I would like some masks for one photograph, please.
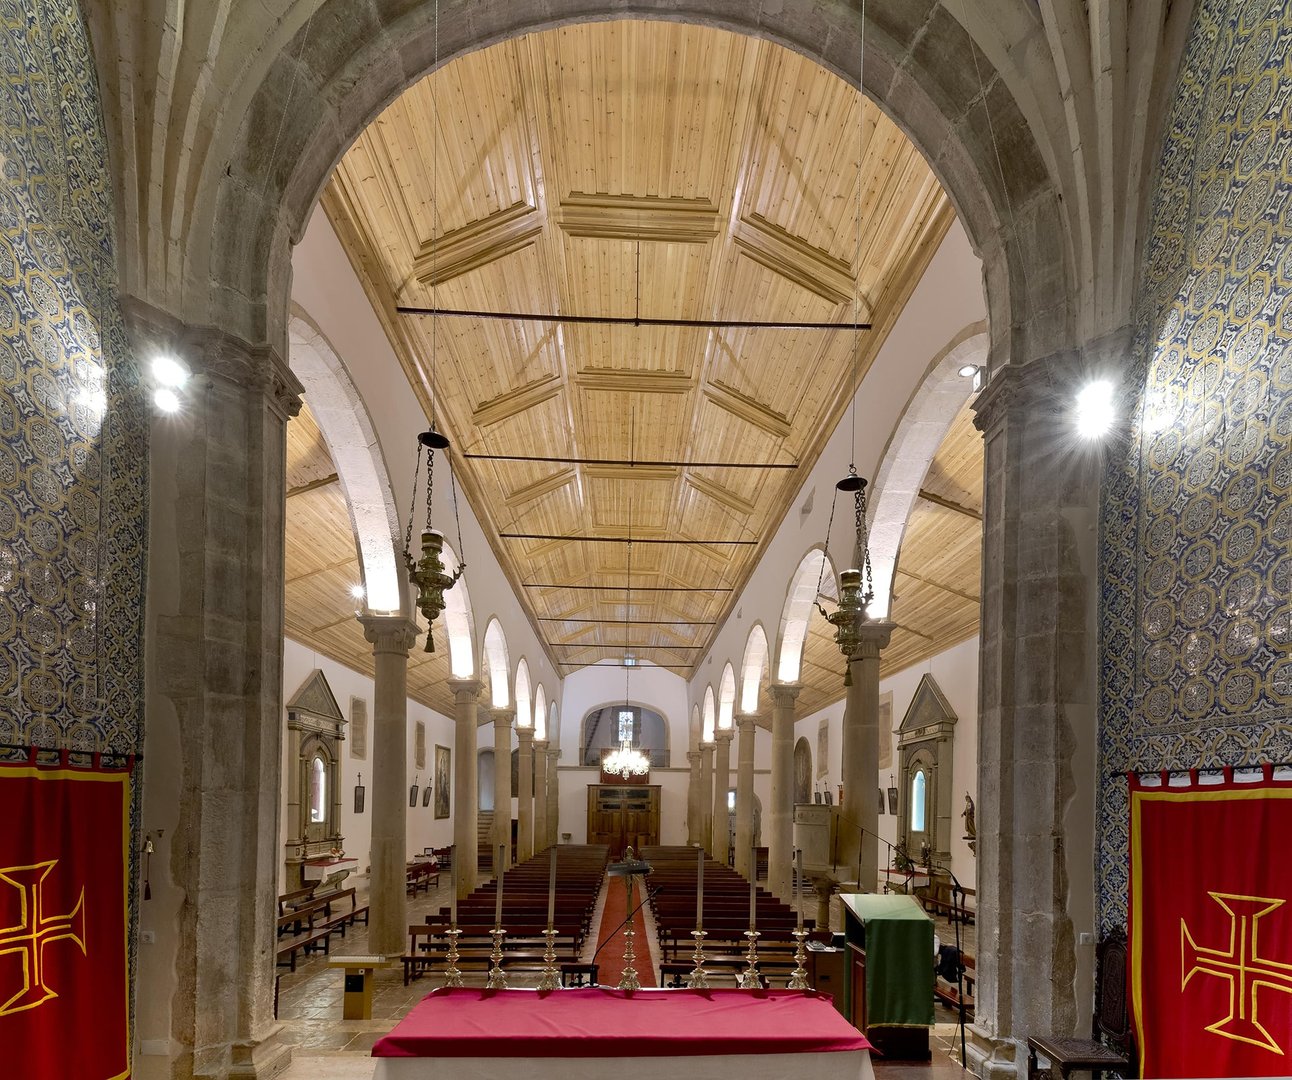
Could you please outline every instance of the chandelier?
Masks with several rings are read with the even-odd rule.
[[[650,759],[645,753],[631,746],[629,740],[623,740],[618,748],[605,757],[602,762],[602,772],[627,779],[648,773],[650,768]]]
[[[446,606],[444,593],[458,581],[466,567],[460,556],[457,568],[452,575],[447,573],[441,557],[444,541],[443,534],[432,527],[433,477],[435,449],[448,449],[449,440],[433,428],[418,435],[418,453],[413,480],[413,498],[410,506],[403,555],[405,566],[411,582],[417,590],[416,604],[428,623],[425,652],[434,652],[433,623]],[[425,494],[426,524],[421,536],[421,559],[415,559],[411,550],[414,511],[421,463],[420,451],[424,449],[426,458],[426,490]],[[460,521],[457,550],[461,551]]]

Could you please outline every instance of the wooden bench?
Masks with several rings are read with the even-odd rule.
[[[285,942],[280,942],[277,951],[277,962],[279,966],[288,961],[292,972],[296,971],[298,952],[311,953],[320,949],[326,954],[330,954],[331,929],[324,927],[315,930],[309,930]]]
[[[439,881],[438,867],[434,866],[430,862],[410,864],[406,868],[406,888],[414,896],[419,889],[429,891],[432,886],[438,887]]]
[[[300,889],[287,892],[278,897],[278,914],[281,916],[291,909],[301,905],[311,903],[318,883],[313,883],[308,886]]]
[[[957,986],[954,980],[947,980],[940,976],[935,976],[934,985],[935,999],[958,1013],[960,1000]],[[965,968],[963,979],[965,991],[964,1004],[967,1018],[972,1018],[974,1008],[975,960],[973,956],[961,952],[961,958]]]

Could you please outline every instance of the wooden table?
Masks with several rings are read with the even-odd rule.
[[[348,1019],[372,1019],[372,975],[376,970],[391,967],[394,962],[382,956],[370,955],[335,956],[329,959],[329,967],[344,969],[344,985],[343,1018]]]

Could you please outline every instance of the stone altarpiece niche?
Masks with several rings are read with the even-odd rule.
[[[345,845],[341,832],[341,756],[347,722],[322,672],[315,669],[287,705],[288,767],[286,777],[288,788],[286,863],[288,890],[303,887],[303,867],[307,860],[326,856]]]
[[[922,848],[927,844],[934,862],[949,860],[951,852],[954,789],[952,772],[955,728],[958,719],[932,676],[924,674],[898,730],[899,800],[898,836],[906,843],[910,856],[920,862]]]

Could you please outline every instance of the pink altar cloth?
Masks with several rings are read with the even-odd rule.
[[[868,1050],[870,1043],[835,1010],[828,997],[814,993],[782,990],[744,991],[738,989],[637,991],[589,988],[540,993],[530,990],[439,989],[426,996],[372,1051],[374,1057],[617,1058],[844,1053]]]

